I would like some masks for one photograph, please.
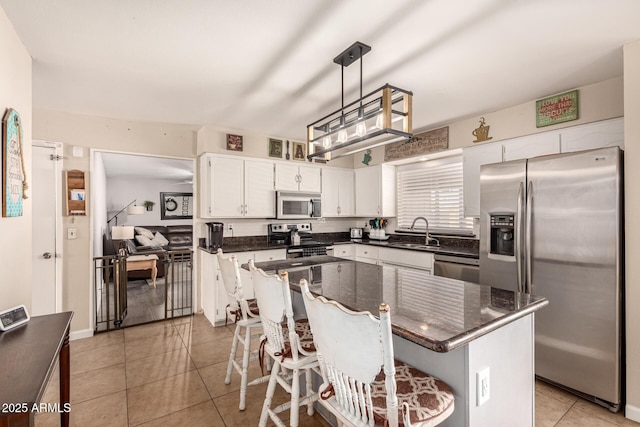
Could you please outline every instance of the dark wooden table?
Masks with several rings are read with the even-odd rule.
[[[28,323],[17,328],[0,334],[0,427],[33,426],[35,414],[44,411],[59,411],[62,426],[69,426],[70,398],[70,367],[69,332],[73,311],[55,314],[32,317]],[[60,405],[41,406],[40,402],[43,396],[57,359],[59,359],[60,387]]]

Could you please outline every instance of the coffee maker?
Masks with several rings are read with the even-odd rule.
[[[207,227],[206,243],[206,247],[210,249],[216,250],[222,246],[223,238],[224,224],[220,222],[210,222],[206,223]]]

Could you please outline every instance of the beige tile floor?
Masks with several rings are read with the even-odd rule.
[[[129,328],[71,342],[71,425],[78,426],[218,426],[253,426],[257,425],[267,384],[250,387],[247,396],[247,409],[239,412],[239,376],[234,374],[231,385],[223,384],[233,330],[232,326],[215,328],[201,315]],[[536,386],[536,426],[578,426],[583,427],[636,426],[640,425],[579,398],[539,381]],[[300,426],[304,427],[329,426],[317,413],[311,417],[301,410]],[[36,416],[36,426],[58,426],[58,414],[43,413]],[[58,402],[58,378],[54,375],[46,391],[44,402]],[[288,397],[280,388],[276,396],[277,404],[287,401]],[[259,376],[259,369],[254,362],[250,371],[250,378]]]

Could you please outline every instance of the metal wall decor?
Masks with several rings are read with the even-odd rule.
[[[268,149],[268,153],[269,157],[282,158],[283,149],[282,151],[283,142],[282,140],[270,138],[269,140]]]
[[[161,192],[160,194],[161,220],[182,219],[193,219],[193,193]]]
[[[6,112],[3,119],[2,142],[2,217],[13,217],[22,216],[23,212],[23,199],[27,198],[26,191],[28,187],[26,179],[26,172],[24,164],[21,123],[19,113],[10,107]]]
[[[476,139],[472,141],[474,143],[486,141],[493,138],[488,136],[490,127],[489,125],[485,125],[485,121],[484,117],[481,117],[479,122],[480,126],[471,132]]]
[[[306,161],[306,144],[304,143],[298,142],[294,142],[292,143],[293,155],[293,159],[295,160],[302,161]]]
[[[408,141],[401,141],[386,145],[385,149],[384,162],[395,160],[443,151],[448,149],[449,135],[449,127],[440,128],[420,133],[415,135]]]
[[[542,127],[578,119],[578,90],[573,90],[536,101],[536,127]]]

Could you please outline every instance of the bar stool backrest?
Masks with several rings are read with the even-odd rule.
[[[236,313],[241,319],[246,320],[253,315],[249,309],[248,304],[245,298],[237,258],[234,254],[230,257],[224,257],[222,249],[218,249],[216,254],[223,284],[227,293],[230,307],[229,308],[229,313]]]
[[[302,295],[317,351],[324,382],[320,389],[321,399],[328,399],[334,392],[337,405],[331,408],[339,411],[341,416],[355,426],[374,426],[371,384],[384,366],[387,409],[387,417],[390,427],[398,426],[398,403],[396,394],[395,371],[390,319],[388,305],[380,304],[380,319],[377,319],[368,312],[354,312],[333,301],[329,301],[322,296],[314,297],[309,291],[307,281],[301,280]]]

